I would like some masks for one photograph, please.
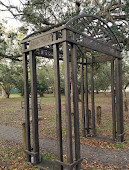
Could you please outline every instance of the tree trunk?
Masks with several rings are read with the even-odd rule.
[[[123,88],[124,100],[124,109],[127,113],[128,109],[128,103],[126,93],[126,91],[125,91],[128,85],[128,84]]]
[[[6,93],[6,98],[9,98],[10,94],[8,93]]]
[[[2,96],[6,96],[6,93],[3,87],[2,88]]]
[[[99,94],[99,92],[97,88],[96,90],[96,94]]]

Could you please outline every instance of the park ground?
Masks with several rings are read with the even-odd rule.
[[[14,141],[8,141],[4,139],[0,141],[0,168],[3,169],[39,169],[35,167],[26,163],[22,145],[21,143],[17,143]],[[9,99],[4,98],[0,97],[0,125],[21,129],[22,125],[24,121],[24,109],[21,108],[21,103],[24,99],[18,95],[11,95]],[[56,140],[56,118],[55,97],[51,94],[47,94],[41,98],[41,110],[39,110],[39,116],[41,116],[41,120],[39,122],[39,139],[46,138]],[[105,93],[100,93],[95,95],[95,101],[96,107],[101,105],[102,113],[102,120],[100,125],[97,125],[97,135],[105,137],[112,138],[112,125],[111,102],[111,93],[103,94]],[[82,137],[81,131],[80,129],[80,134],[81,144],[94,147],[101,148],[108,150],[119,150],[125,153],[129,148],[129,113],[124,111],[124,123],[125,135],[125,139],[124,143],[119,143],[107,142],[105,141]],[[120,169],[119,165],[106,164],[106,165],[100,162],[92,161],[88,161],[86,155],[82,165],[82,169]],[[62,107],[63,129],[63,139],[65,140],[66,133],[65,132],[65,99],[62,95]],[[48,153],[44,150],[40,150],[41,153],[44,159],[56,160],[56,156],[50,153]],[[81,130],[81,103],[79,103],[80,125]],[[128,164],[125,169],[129,168]],[[129,99],[129,93],[128,96]],[[89,100],[90,102],[90,97]],[[91,108],[90,104],[89,105]],[[64,157],[65,159],[65,154]]]

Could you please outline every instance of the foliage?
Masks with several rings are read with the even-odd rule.
[[[22,27],[23,32],[27,32],[26,31],[27,28],[35,31],[40,30],[44,29],[42,28],[50,27],[68,20],[72,17],[76,15],[80,12],[81,13],[83,12],[97,15],[105,20],[113,30],[117,36],[118,36],[119,40],[125,49],[129,49],[128,39],[129,35],[128,33],[129,31],[129,1],[127,0],[111,0],[107,1],[105,0],[99,1],[101,0],[96,0],[90,1],[92,0],[85,1],[79,0],[75,2],[74,0],[62,1],[64,0],[29,0],[27,1],[23,0],[19,1],[20,5],[19,6],[12,3],[6,3],[1,0],[0,5],[2,6],[8,11],[16,18],[23,22],[24,23],[24,27]]]
[[[111,85],[111,80],[110,76],[111,78],[110,71],[110,67],[109,63],[104,63],[106,64],[95,64],[94,71],[95,71],[94,80],[94,85],[97,93],[98,92],[101,90],[102,90],[106,91]]]
[[[8,66],[3,64],[3,66],[1,63],[0,68],[0,84],[3,88],[4,89],[8,99],[10,94],[10,90],[11,90],[13,86],[15,81],[13,76],[14,72],[14,69],[10,67],[8,67]]]
[[[1,21],[0,22],[0,33],[1,37],[0,42],[0,60],[4,58],[8,58],[12,60],[19,60],[19,57],[21,57],[21,50],[22,52],[21,47],[22,47],[21,44],[21,40],[23,39],[24,35],[23,33],[18,32],[18,30],[14,29],[6,30],[6,28],[5,28],[7,24],[7,22],[3,20]]]
[[[24,83],[23,72],[21,64],[18,62],[13,62],[15,61],[11,62],[11,61],[9,62],[9,60],[5,60],[9,63],[8,64],[3,63],[3,64],[0,65],[0,84],[3,88],[5,91],[8,98],[9,98],[10,92],[12,88],[16,88],[20,90],[19,91],[21,94],[22,96],[24,93]]]
[[[124,51],[123,54],[123,59],[122,66],[122,70],[123,74],[122,72],[123,78],[123,84],[124,86],[128,86],[129,80],[129,57],[128,59],[129,53],[126,51]]]
[[[119,41],[124,49],[129,50],[129,45],[128,41],[129,35],[129,1],[127,0],[109,0],[111,1],[101,0],[103,1],[97,0],[98,1],[94,0],[96,1],[92,1],[92,5],[86,1],[87,2],[82,3],[82,8],[84,12],[94,14],[104,19],[105,21],[114,32],[116,34]]]
[[[25,24],[20,28],[20,31],[25,33],[29,30],[34,31],[42,31],[42,29],[50,27],[55,27],[60,25],[65,22],[79,13],[83,13],[83,12],[87,13],[94,14],[102,18],[109,26],[114,32],[118,38],[119,42],[120,42],[122,47],[125,51],[129,51],[129,45],[128,41],[129,35],[129,0],[108,0],[110,1],[102,0],[97,0],[79,1],[69,0],[67,2],[62,0],[31,0],[25,1],[27,0],[21,0],[19,6],[12,3],[7,3],[0,0],[0,4],[4,9],[8,11],[17,19],[18,19]],[[107,89],[109,85],[108,81],[110,82],[109,70],[110,70],[108,65],[102,65],[99,69],[95,69],[95,86],[96,90]],[[17,36],[15,31],[10,32],[5,35],[5,29],[1,23],[1,27],[0,31],[3,37],[6,35],[6,39],[10,39],[5,41],[4,38],[1,39],[2,43],[2,50],[4,50],[4,53],[10,54],[19,54],[15,45],[14,41]],[[50,77],[45,86],[45,81],[43,82],[44,86],[41,85],[41,79],[38,80],[38,92],[44,91],[54,84],[54,78],[53,74],[49,74]],[[123,72],[124,82],[128,82],[128,63],[124,61]],[[62,75],[61,80],[61,91],[64,92],[64,78]],[[43,79],[47,79],[43,75],[43,73],[39,73],[37,77],[43,77]],[[7,49],[9,45],[11,50]],[[11,53],[12,48],[13,52]],[[47,76],[48,79],[48,74]]]
[[[38,69],[37,72],[37,91],[40,96],[41,97],[42,97],[44,93],[48,88],[48,84],[47,80],[48,78],[46,74],[46,69],[45,71],[42,67],[42,69]]]

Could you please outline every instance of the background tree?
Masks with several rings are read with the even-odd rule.
[[[21,51],[22,47],[21,46],[21,40],[23,39],[24,35],[25,34],[21,33],[16,29],[14,29],[6,30],[7,22],[5,20],[1,20],[3,21],[0,21],[0,36],[1,34],[0,43],[0,60],[4,58],[7,58],[13,60],[20,60],[21,54],[22,54]]]
[[[40,97],[44,96],[44,93],[47,89],[48,91],[48,80],[47,82],[48,78],[46,74],[46,70],[43,68],[41,68],[37,70],[37,91],[40,96]]]
[[[111,80],[110,67],[110,63],[106,63],[102,64],[102,63],[100,64],[96,64],[94,67],[95,74],[94,77],[94,83],[95,89],[97,93],[101,90],[105,91],[108,90],[111,85]]]
[[[129,40],[128,42],[129,34],[129,1],[127,0],[108,0],[110,1],[102,0],[90,0],[86,1],[80,0],[76,1],[72,0],[68,0],[67,2],[62,0],[28,0],[29,1],[23,0],[19,0],[20,4],[19,6],[18,6],[14,4],[9,1],[4,2],[3,0],[0,0],[0,5],[5,8],[3,9],[9,11],[14,17],[24,23],[24,26],[20,28],[20,31],[26,33],[27,30],[36,31],[43,31],[44,28],[55,27],[60,25],[79,13],[85,12],[86,13],[94,14],[102,18],[109,26],[114,32],[117,36],[122,47],[125,51],[129,51]],[[109,78],[108,65],[103,65],[105,66],[100,67],[96,70],[95,71],[95,86],[104,89],[107,84],[105,80],[105,85],[102,86],[100,81],[101,77],[106,77],[107,79]],[[123,71],[124,75],[124,77],[128,80],[127,72]],[[127,70],[129,65],[124,62],[124,66]],[[15,37],[15,33],[12,37],[12,38]],[[101,72],[98,70],[102,70],[103,67],[103,71]],[[6,44],[5,42],[5,46],[6,48]],[[100,79],[97,78],[100,77]]]
[[[26,32],[26,29],[30,29],[34,31],[38,31],[43,29],[44,28],[54,26],[68,20],[72,17],[76,15],[80,12],[81,13],[83,12],[97,15],[105,20],[113,30],[119,39],[119,40],[125,49],[129,49],[128,36],[129,38],[129,1],[127,0],[111,0],[107,1],[105,0],[87,0],[89,1],[80,0],[76,1],[72,0],[62,1],[64,0],[27,0],[29,1],[23,0],[19,0],[19,6],[12,3],[9,2],[11,1],[6,1],[6,3],[2,0],[0,0],[0,5],[5,8],[3,9],[9,11],[13,16],[14,17],[24,23],[24,27],[21,28],[22,31]]]
[[[15,86],[14,85],[15,80],[13,76],[15,72],[13,68],[3,64],[1,64],[0,67],[0,84],[4,90],[6,94],[6,97],[9,98],[10,93],[11,89]]]

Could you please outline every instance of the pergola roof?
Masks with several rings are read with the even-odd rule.
[[[99,41],[101,41],[119,49],[120,51],[121,47],[115,35],[112,30],[102,19],[97,16],[88,14],[81,14],[83,15],[79,15],[73,18],[66,23],[66,26],[78,31],[86,35],[87,36],[91,37]]]
[[[25,45],[23,51],[24,52],[32,50],[38,50],[37,55],[49,58],[53,58],[53,52],[52,45],[66,41],[71,44],[76,44],[78,48],[78,55],[82,54],[82,53],[86,55],[88,51],[96,51],[94,55],[94,62],[99,62],[108,61],[112,60],[113,57],[121,58],[121,47],[115,35],[109,26],[101,19],[97,16],[88,14],[83,14],[74,17],[66,23],[65,22],[59,27],[55,26],[50,28],[45,29],[42,31],[33,33],[23,39],[22,43]],[[62,51],[60,51],[60,59],[64,59],[62,57]],[[91,62],[90,55],[89,56],[89,62]],[[54,37],[55,33],[56,35],[56,40]],[[79,50],[81,53],[79,54]],[[76,34],[76,39],[75,37]]]

